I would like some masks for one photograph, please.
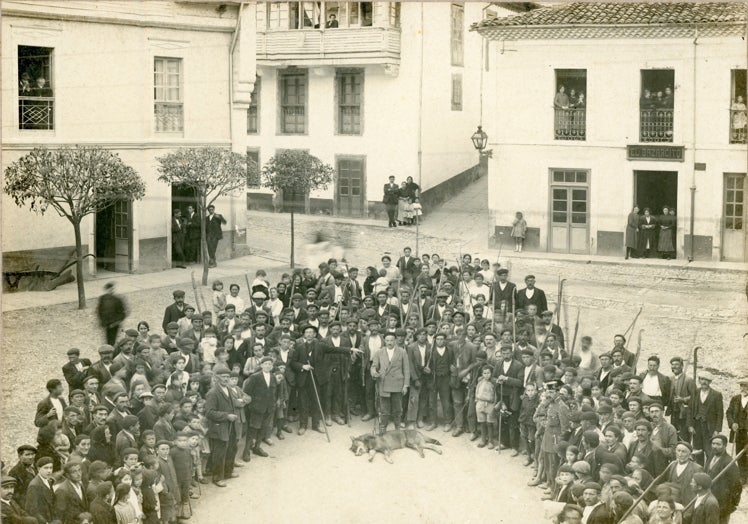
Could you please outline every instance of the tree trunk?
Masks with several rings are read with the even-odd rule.
[[[83,260],[82,243],[80,227],[80,221],[72,222],[74,229],[76,256],[76,276],[78,295],[78,309],[86,309],[86,301],[84,284],[83,279]]]
[[[201,194],[199,196],[201,219],[201,248],[203,265],[203,269],[201,282],[203,286],[207,286],[208,282],[209,268],[209,261],[207,245],[206,224],[205,216],[206,210],[206,196]]]

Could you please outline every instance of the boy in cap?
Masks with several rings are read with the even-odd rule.
[[[54,492],[52,486],[53,460],[49,457],[43,457],[36,461],[36,467],[38,471],[38,475],[34,477],[28,487],[26,494],[24,508],[30,516],[36,518],[40,524],[52,523],[55,519],[55,503]]]
[[[184,431],[179,431],[176,435],[174,445],[170,450],[169,455],[174,465],[174,469],[181,502],[178,514],[181,516],[185,514],[185,506],[189,504],[190,490],[190,486],[192,481],[194,464],[193,465],[192,451],[189,442],[189,434]]]
[[[245,381],[242,388],[244,393],[252,400],[246,409],[248,420],[247,431],[244,450],[242,459],[246,462],[251,460],[250,450],[256,455],[267,458],[267,454],[260,446],[261,442],[270,442],[268,436],[272,429],[273,416],[276,408],[277,394],[277,380],[271,373],[273,366],[273,357],[265,356],[260,359],[260,368],[259,372],[252,374]]]

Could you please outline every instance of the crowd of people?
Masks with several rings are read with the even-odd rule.
[[[254,457],[267,457],[266,449],[292,433],[321,432],[359,416],[377,432],[405,428],[443,432],[475,442],[476,452],[501,451],[528,467],[529,485],[544,490],[543,498],[560,505],[557,521],[602,524],[727,523],[738,504],[748,468],[745,455],[737,465],[727,452],[731,441],[741,451],[748,441],[748,380],[743,378],[725,413],[722,393],[712,388],[712,377],[703,371],[695,384],[680,357],[670,359],[671,376],[662,372],[660,358],[652,353],[642,367],[623,335],[614,335],[611,350],[597,354],[588,335],[569,343],[534,276],[527,275],[521,290],[510,280],[508,268],[467,254],[453,266],[436,254],[416,256],[406,247],[396,261],[386,253],[362,283],[357,268],[332,258],[318,268],[286,273],[273,285],[261,269],[244,293],[238,283],[214,282],[211,300],[198,307],[185,302],[185,291],[175,290],[158,328],[144,319],[116,332],[114,342],[98,347],[98,361],[81,358],[79,348],[69,348],[61,379],[51,378],[33,416],[38,435],[18,448],[18,461],[3,475],[0,506],[4,523],[166,524],[191,516],[190,500],[199,497],[203,483],[225,488]],[[109,288],[102,300],[126,312],[124,301]],[[111,325],[102,322],[106,337],[111,337]],[[725,415],[731,436],[722,433]]]

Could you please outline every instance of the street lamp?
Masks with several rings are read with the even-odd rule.
[[[471,139],[475,148],[480,152],[484,150],[487,144],[488,135],[482,130],[482,126],[479,125],[476,132],[471,136]]]

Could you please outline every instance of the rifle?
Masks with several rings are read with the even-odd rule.
[[[644,329],[641,329],[638,334],[637,348],[637,352],[636,352],[633,364],[633,373],[636,374],[636,370],[641,351],[641,346],[642,334],[644,331]]]
[[[575,344],[577,337],[579,325],[580,310],[581,309],[577,308],[577,313],[575,325],[573,338],[572,343],[569,354],[569,358],[570,360],[573,356],[575,347]]]

